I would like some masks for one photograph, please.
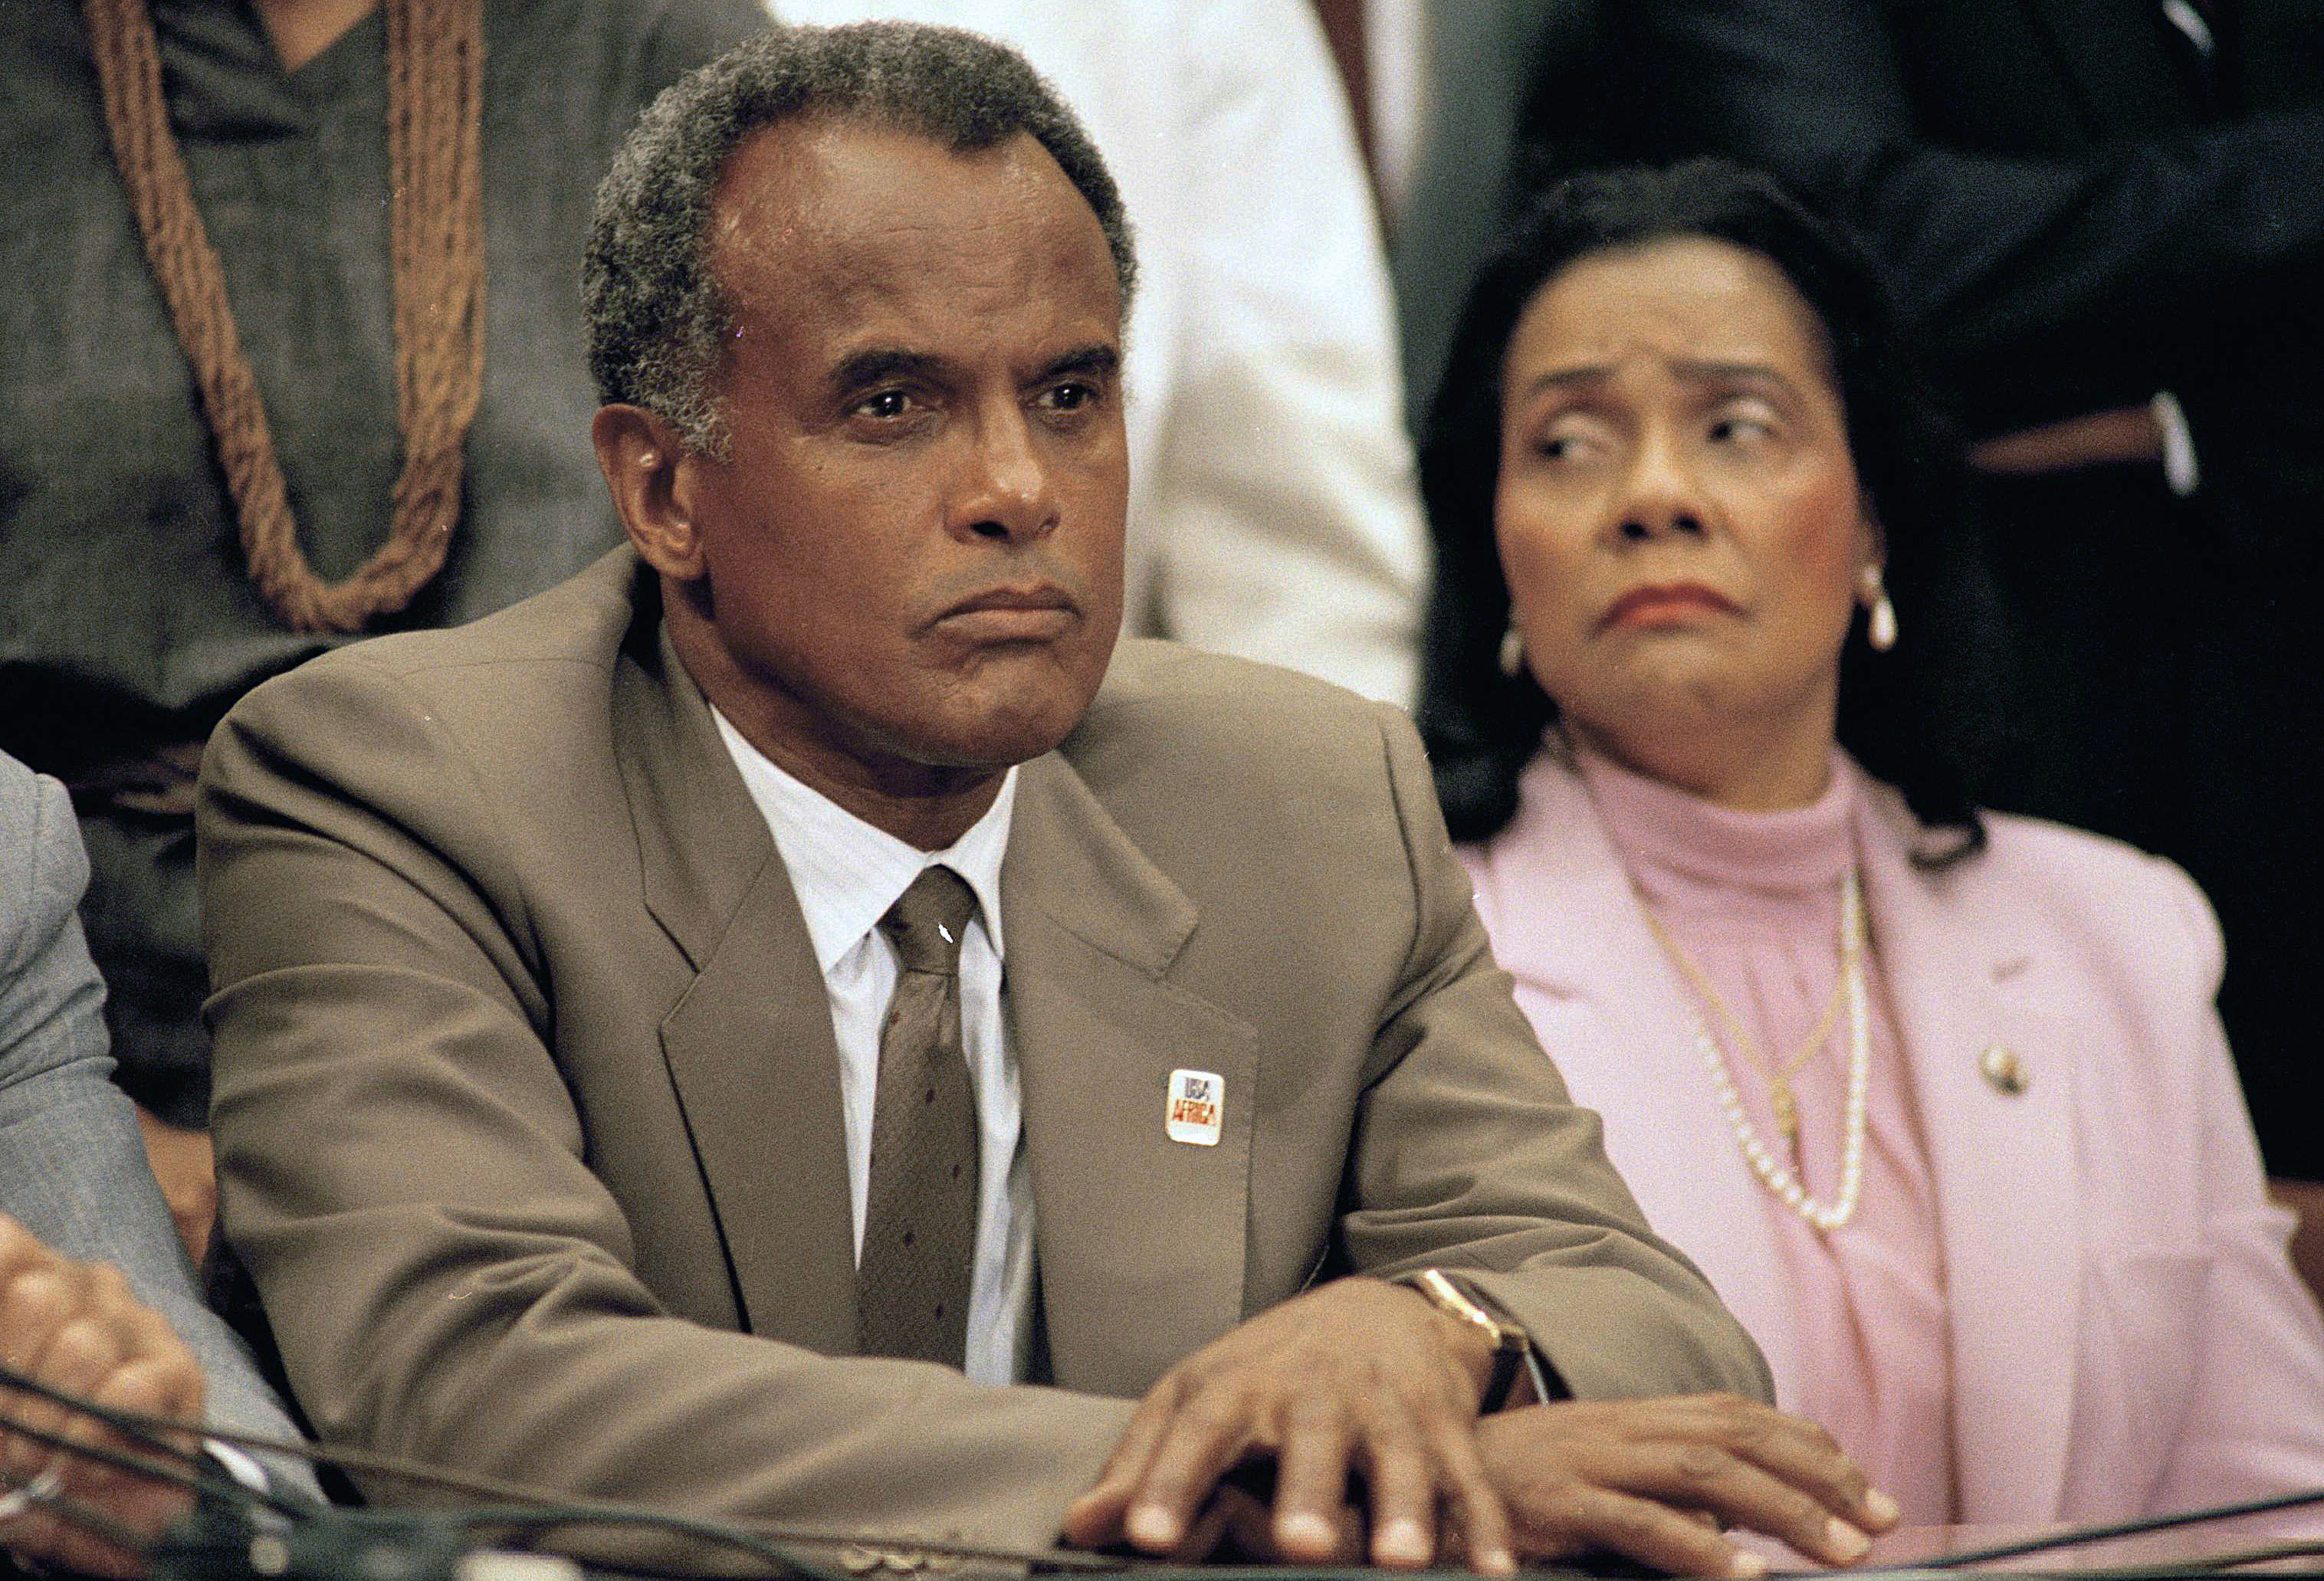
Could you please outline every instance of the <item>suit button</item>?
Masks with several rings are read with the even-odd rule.
[[[1978,1064],[1981,1074],[1995,1089],[2005,1096],[2018,1096],[2026,1090],[2030,1079],[2024,1063],[2016,1053],[2004,1046],[1997,1044],[1987,1047],[1979,1056]]]

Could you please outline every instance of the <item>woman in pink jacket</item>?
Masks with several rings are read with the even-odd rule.
[[[2108,840],[1973,807],[1964,773],[1974,612],[1950,555],[1936,430],[1924,420],[1871,273],[1853,249],[1763,179],[1728,164],[1702,163],[1569,180],[1526,219],[1472,293],[1422,464],[1440,553],[1422,713],[1450,823],[1467,848],[1481,913],[1541,1038],[1580,1098],[1605,1114],[1609,1149],[1657,1228],[1694,1256],[1768,1353],[1783,1407],[1822,1421],[1916,1524],[2126,1518],[2324,1484],[2324,1328],[2283,1255],[2288,1218],[2271,1207],[2213,1005],[2223,962],[2209,906],[2180,870]]]

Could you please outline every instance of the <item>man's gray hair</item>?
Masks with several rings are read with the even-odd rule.
[[[795,118],[825,114],[925,137],[961,154],[984,151],[1024,133],[1048,152],[1093,209],[1108,241],[1126,314],[1136,276],[1131,234],[1116,185],[1078,120],[1054,88],[1010,48],[967,32],[899,22],[867,22],[833,28],[781,25],[735,48],[665,90],[640,118],[597,192],[584,265],[583,293],[592,371],[604,402],[633,404],[663,417],[691,449],[723,460],[727,439],[714,387],[733,314],[709,261],[713,194],[733,152],[755,131]]]

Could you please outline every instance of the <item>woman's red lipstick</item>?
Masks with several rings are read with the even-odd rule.
[[[1730,599],[1710,586],[1693,582],[1641,585],[1623,594],[1609,606],[1600,623],[1601,630],[1613,628],[1646,629],[1688,623],[1703,613],[1734,613],[1736,607]]]

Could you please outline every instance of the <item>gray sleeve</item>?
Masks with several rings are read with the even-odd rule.
[[[149,1167],[129,1100],[113,1083],[102,1014],[104,990],[86,949],[75,909],[88,874],[70,806],[61,786],[0,756],[0,1207],[55,1251],[77,1259],[121,1267],[138,1298],[164,1315],[195,1354],[208,1378],[208,1419],[217,1428],[297,1437],[286,1414],[231,1331],[200,1302],[187,1258]],[[314,1481],[303,1468],[267,1464],[273,1485],[314,1494]]]

